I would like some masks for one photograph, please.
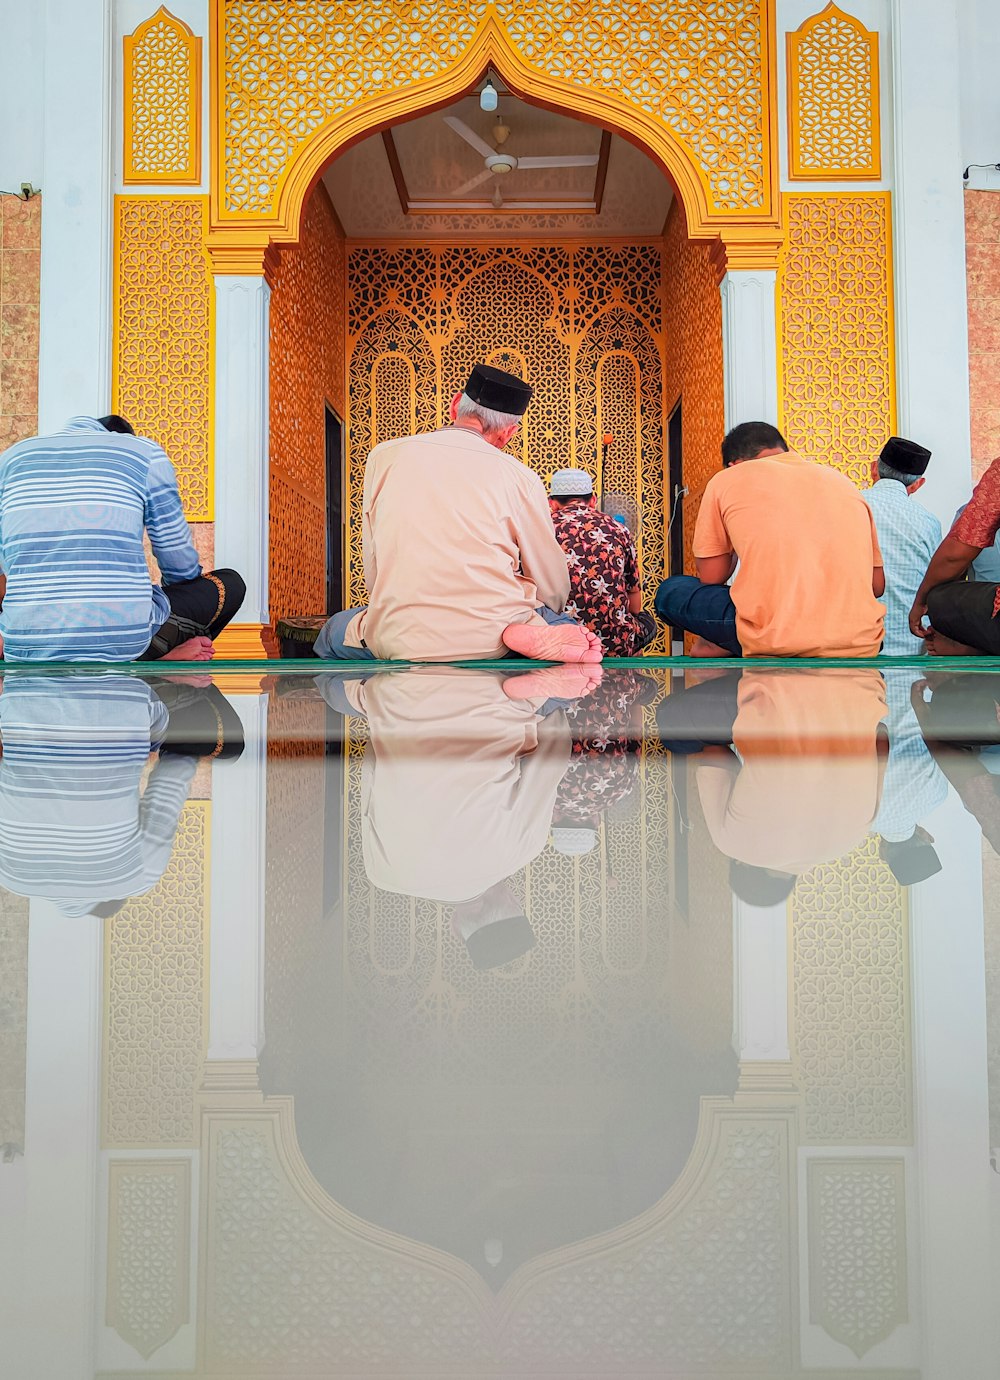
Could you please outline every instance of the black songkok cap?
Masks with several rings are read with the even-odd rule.
[[[464,391],[469,398],[483,407],[500,412],[518,416],[523,415],[529,405],[533,391],[531,387],[516,375],[484,364],[476,364],[473,369]]]
[[[904,841],[883,840],[879,852],[899,884],[905,886],[918,884],[941,871],[942,866],[936,851],[930,843],[916,835]]]
[[[529,920],[524,914],[502,918],[487,924],[470,934],[465,942],[470,959],[477,970],[487,970],[512,962],[534,947],[536,938]]]
[[[918,444],[904,438],[893,436],[887,441],[880,454],[880,459],[897,471],[918,477],[924,474],[933,452]]]

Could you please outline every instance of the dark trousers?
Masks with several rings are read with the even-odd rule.
[[[993,610],[998,588],[995,583],[959,580],[942,585],[928,592],[928,618],[934,630],[959,643],[976,648],[985,655],[1000,656],[1000,617],[994,619]]]
[[[659,586],[653,603],[657,616],[672,628],[698,636],[724,649],[735,657],[742,657],[742,651],[736,632],[736,613],[729,586],[704,584],[694,576],[678,575],[667,578]]]
[[[193,580],[164,586],[163,590],[171,607],[171,615],[158,630],[149,647],[138,660],[158,660],[182,642],[193,636],[206,636],[214,640],[235,616],[244,601],[246,590],[243,578],[231,569],[219,569],[200,576]]]

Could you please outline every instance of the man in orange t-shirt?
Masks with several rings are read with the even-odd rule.
[[[735,427],[722,442],[723,468],[706,486],[695,528],[694,549],[697,577],[676,574],[659,585],[654,609],[665,623],[694,635],[693,656],[875,657],[883,640],[884,607],[876,600],[885,590],[882,558],[870,509],[849,479],[830,467],[811,462],[789,449],[780,433],[767,423],[751,422]]]

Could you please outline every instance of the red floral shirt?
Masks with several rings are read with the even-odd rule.
[[[551,503],[556,537],[567,557],[572,591],[565,610],[602,638],[605,655],[630,658],[641,638],[640,626],[628,607],[628,593],[639,586],[638,561],[634,542],[628,529],[606,513],[590,506],[586,498],[562,504]]]
[[[968,545],[985,549],[993,545],[1000,526],[1000,456],[991,464],[981,477],[968,504],[953,524],[950,534]],[[998,587],[994,608],[994,618],[1000,611],[1000,587]]]

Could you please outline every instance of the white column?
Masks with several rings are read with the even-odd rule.
[[[788,942],[788,902],[766,907],[752,906],[734,897],[734,1046],[742,1064],[757,1062],[786,1062],[790,1060],[788,1021],[789,999]]]
[[[268,624],[269,435],[268,430],[269,305],[270,288],[262,276],[216,274],[215,502],[215,556],[217,564],[238,570],[246,582],[247,594],[238,622]]]
[[[962,175],[960,50],[956,6],[935,0],[892,0],[895,173],[894,215],[899,431],[932,448],[936,457],[921,499],[948,526],[958,505],[968,497],[971,474],[964,205]]]
[[[12,1240],[0,1250],[9,1287],[0,1292],[0,1333],[3,1337],[3,1372],[12,1376],[31,1376],[35,1380],[89,1380],[93,1375],[96,1216],[101,1072],[102,921],[90,918],[68,920],[48,902],[32,900],[30,911],[25,1132],[25,1156],[15,1167],[0,1165],[0,1176],[12,1170],[19,1182],[20,1204],[4,1203],[4,1223],[10,1225]],[[8,1245],[16,1249],[16,1259],[7,1258]]]
[[[35,57],[35,79],[44,80],[43,135],[44,159],[40,300],[39,422],[41,432],[58,428],[69,416],[80,413],[99,415],[110,408],[112,227],[111,168],[111,0],[45,0],[44,51]]]
[[[728,270],[721,283],[724,373],[725,430],[746,421],[763,421],[778,424],[776,270]]]
[[[924,822],[933,837],[943,870],[910,891],[914,1065],[915,1136],[922,1268],[920,1286],[925,1346],[921,1375],[927,1380],[986,1380],[996,1372],[998,1325],[991,1245],[990,1203],[996,1192],[996,1177],[990,1167],[981,838],[980,829],[952,791],[947,801]]]
[[[243,724],[246,742],[242,756],[237,761],[222,761],[213,765],[212,788],[210,978],[209,1061],[254,1061],[263,1043],[263,956],[265,921],[267,695],[227,695]]]

